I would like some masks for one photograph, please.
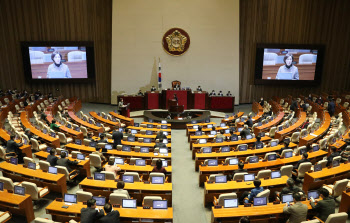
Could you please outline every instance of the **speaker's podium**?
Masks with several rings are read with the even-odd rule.
[[[120,109],[120,113],[121,115],[126,117],[130,117],[130,103],[127,103],[129,104],[123,106],[118,109]]]
[[[178,103],[176,99],[168,99],[168,109],[169,113],[174,114],[179,114],[184,112],[184,105],[178,105]]]

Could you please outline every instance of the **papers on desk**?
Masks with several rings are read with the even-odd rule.
[[[178,120],[183,120],[183,118],[179,117]]]
[[[163,156],[168,156],[168,154],[163,154]]]
[[[317,137],[319,136],[312,133],[309,135]]]
[[[73,205],[73,203],[63,203],[66,205]]]
[[[154,153],[155,156],[158,156],[158,153]]]
[[[215,137],[215,135],[208,135],[208,137]]]

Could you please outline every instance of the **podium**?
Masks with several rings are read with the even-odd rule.
[[[207,101],[208,95],[206,91],[194,91],[193,108],[196,109],[207,109],[208,107],[206,103],[208,100]]]
[[[159,91],[150,92],[152,91],[147,91],[145,94],[145,108],[148,109],[158,109],[160,108],[159,105],[160,94]]]
[[[128,104],[119,108],[120,109],[120,113],[121,115],[126,117],[130,117],[130,103],[128,103]]]
[[[169,113],[175,114],[179,114],[184,112],[184,105],[178,105],[178,104],[177,100],[173,99],[169,99],[168,102],[168,109]]]

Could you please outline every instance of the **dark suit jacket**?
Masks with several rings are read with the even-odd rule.
[[[248,127],[252,127],[253,126],[253,122],[252,119],[249,119],[244,123],[248,125]]]
[[[104,216],[104,212],[102,209],[99,213],[97,210],[87,207],[88,208],[82,208],[81,211],[81,223],[93,223],[99,219]]]
[[[10,153],[8,152],[13,152],[17,154],[18,155],[22,154],[22,151],[18,148],[20,147],[24,144],[20,143],[20,144],[17,143],[13,140],[9,140],[7,143],[7,152]]]
[[[297,107],[298,109],[298,105],[297,101],[293,101],[290,107],[290,110],[295,111],[296,111]]]
[[[70,161],[69,159],[65,158],[64,159],[62,158],[57,161],[57,165],[60,166],[66,167],[69,173],[73,170],[70,167],[71,164],[73,166],[78,164],[78,162],[76,161]]]
[[[123,133],[122,133],[118,131],[113,131],[112,138],[114,140],[113,147],[116,148],[116,146],[121,144],[121,141],[123,137]]]
[[[311,202],[312,209],[316,211],[317,212],[316,216],[325,222],[329,215],[335,213],[335,202],[333,198],[331,197],[329,197],[322,200],[319,200],[317,204],[315,206],[314,202]]]
[[[156,139],[159,139],[161,141],[164,139],[168,138],[163,134],[158,133],[156,136]]]
[[[328,111],[330,114],[334,114],[335,110],[335,106],[334,102],[329,102],[328,105]]]
[[[57,165],[58,157],[57,157],[53,155],[48,155],[47,160],[47,162],[49,162],[51,166],[56,166]]]
[[[310,162],[310,160],[308,159],[301,159],[301,161],[300,159],[294,167],[294,169],[298,169],[300,164],[306,162]]]
[[[259,103],[261,106],[264,106],[264,100],[260,100]]]
[[[160,143],[156,143],[155,146],[156,147],[163,148],[167,147],[165,146],[167,145],[162,142],[158,142]]]
[[[243,129],[240,133],[241,138],[244,139],[247,137],[245,136],[250,134],[250,131],[245,129]]]
[[[114,210],[116,211],[113,211],[107,214],[101,218],[100,218],[98,222],[101,223],[119,223],[120,221],[120,214],[118,210]]]
[[[339,156],[340,156],[340,153],[339,152],[335,152],[333,153],[329,156],[327,158],[327,162],[328,160],[327,165],[327,166],[331,165],[334,157]]]

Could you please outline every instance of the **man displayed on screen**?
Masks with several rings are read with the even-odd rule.
[[[56,51],[52,53],[51,58],[53,62],[53,64],[49,65],[47,73],[47,78],[72,78],[69,70],[68,66],[62,63],[62,55],[58,52]]]
[[[276,76],[276,79],[293,80],[299,80],[299,72],[297,67],[293,65],[293,55],[287,53],[283,60],[285,64],[286,65],[284,65],[280,67]]]

